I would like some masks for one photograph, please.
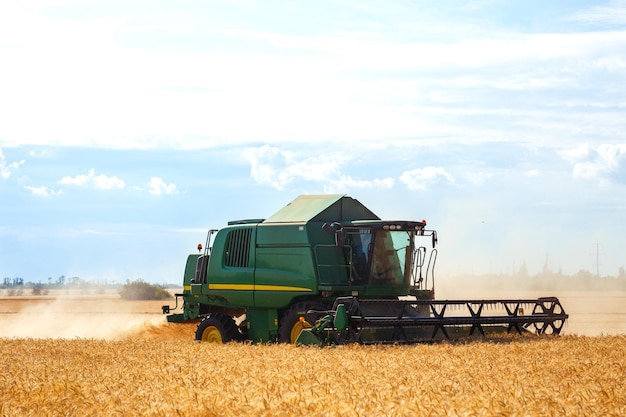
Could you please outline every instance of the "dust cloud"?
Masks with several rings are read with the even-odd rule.
[[[122,301],[117,294],[98,296],[17,297],[7,297],[0,299],[0,338],[77,338],[114,340],[139,332],[147,326],[161,326],[167,322],[162,314],[159,306],[169,301]]]
[[[557,297],[569,317],[561,333],[563,335],[570,335],[593,336],[626,334],[626,291],[610,290],[575,290],[545,287],[541,288],[516,288],[512,285],[486,285],[485,281],[471,279],[440,283],[437,287],[435,295],[437,299],[536,299],[542,297]]]
[[[78,338],[116,340],[130,337],[181,338],[192,339],[197,323],[183,324],[167,323],[161,312],[161,304],[173,304],[173,300],[157,301],[124,301],[116,294],[102,295],[58,295],[50,297],[0,297],[0,338]],[[558,297],[564,310],[569,316],[561,335],[597,336],[626,334],[626,291],[520,290],[487,288],[473,285],[469,280],[465,285],[437,286],[436,299],[533,299],[549,296]]]

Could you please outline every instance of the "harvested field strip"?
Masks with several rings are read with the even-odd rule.
[[[3,354],[0,360],[1,416],[83,416],[87,415],[152,416],[280,416],[303,415],[335,416],[562,415],[626,415],[626,396],[623,391],[626,381],[626,336],[578,337],[579,336],[511,338],[487,342],[406,346],[343,346],[332,348],[298,348],[290,345],[200,344],[190,340],[193,325],[147,325],[139,334],[115,340],[75,339],[0,339]]]

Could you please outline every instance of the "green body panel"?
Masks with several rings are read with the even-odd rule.
[[[315,268],[311,254],[312,250],[305,224],[300,223],[292,224],[270,224],[263,223],[258,226],[256,257],[256,271],[255,280],[256,288],[254,300],[255,307],[270,308],[285,308],[291,304],[294,298],[312,296],[317,294],[317,280]]]
[[[370,260],[377,249],[370,244],[374,228],[382,229],[382,220],[355,199],[341,195],[306,195],[299,197],[267,219],[231,221],[216,233],[209,253],[189,255],[183,279],[183,313],[168,316],[169,321],[191,320],[216,311],[246,312],[248,338],[254,341],[269,341],[277,339],[281,320],[285,311],[296,302],[307,302],[313,305],[331,305],[335,296],[356,295],[367,297],[395,297],[409,294],[408,275],[377,283],[364,266],[358,271],[351,259],[355,259],[357,248],[369,251]],[[388,250],[386,265],[397,269],[411,263],[407,248],[405,256]],[[353,231],[351,236],[360,242],[358,246],[338,240],[337,229],[348,228]]]
[[[333,244],[324,244],[316,246],[313,252],[313,258],[317,266],[317,270],[319,275],[319,285],[334,286],[340,285],[345,286],[349,285],[349,270],[344,257],[344,251],[340,248]]]
[[[362,297],[369,297],[373,298],[377,297],[384,298],[398,296],[403,296],[408,294],[408,285],[400,285],[396,286],[388,285],[365,285],[358,295]]]
[[[278,339],[278,318],[276,309],[268,308],[263,309],[251,308],[246,310],[246,317],[248,325],[248,338],[256,342],[263,342],[274,341]]]
[[[186,319],[184,313],[178,313],[174,314],[171,314],[166,317],[168,323],[169,322],[180,323],[188,321],[190,319]]]
[[[184,275],[183,282],[183,286],[185,292],[187,290],[184,288],[190,285],[195,276],[195,272],[197,261],[200,256],[199,252],[198,254],[190,254],[187,259]]]
[[[322,346],[322,340],[317,335],[313,333],[308,329],[303,329],[300,333],[296,341],[296,345],[301,346]]]
[[[336,309],[334,320],[334,327],[339,331],[343,331],[348,327],[349,323],[348,315],[347,314],[345,304],[339,304]]]
[[[216,236],[211,252],[211,256],[202,290],[203,294],[223,299],[222,305],[240,306],[245,308],[254,306],[253,286],[254,282],[254,252],[256,229],[256,224],[229,226],[219,231]],[[238,254],[234,254],[230,245],[236,240],[233,236],[240,231],[249,233],[247,249]]]
[[[197,261],[200,256],[199,252],[198,254],[190,254],[187,259],[183,279],[183,290],[182,295],[177,295],[177,297],[182,296],[183,302],[183,313],[177,314],[172,314],[166,317],[168,322],[183,322],[195,319],[199,317],[200,304],[191,291],[191,281],[194,280]]]

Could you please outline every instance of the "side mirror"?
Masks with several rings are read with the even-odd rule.
[[[345,247],[343,228],[341,224],[337,222],[330,223],[332,224],[324,223],[322,226],[322,228],[326,233],[335,235],[335,241],[337,246],[341,247]]]
[[[333,226],[334,222],[333,224],[325,223],[322,226],[322,230],[327,233],[329,234],[333,234],[335,232],[335,228]]]

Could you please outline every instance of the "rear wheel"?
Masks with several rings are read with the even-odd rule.
[[[312,327],[323,313],[316,313],[312,312],[307,314],[308,310],[320,311],[324,311],[325,307],[316,304],[304,303],[298,303],[291,306],[284,314],[279,327],[279,342],[295,344],[296,340],[303,329]]]
[[[235,322],[231,317],[221,313],[212,313],[212,314],[204,318],[198,325],[196,330],[195,339],[202,342],[219,343],[225,343],[238,338],[239,333],[238,328]]]

